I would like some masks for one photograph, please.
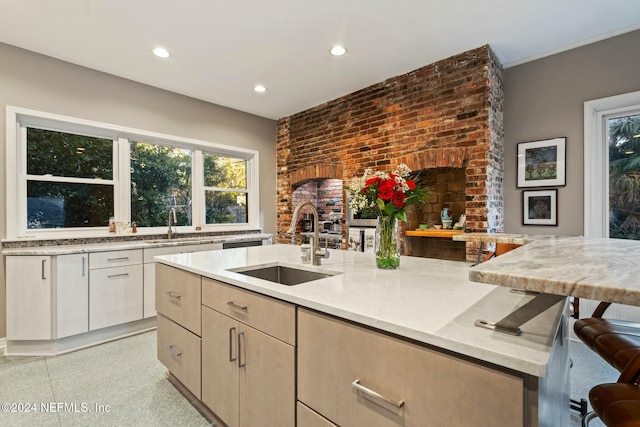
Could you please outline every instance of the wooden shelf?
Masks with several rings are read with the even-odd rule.
[[[429,229],[425,230],[405,230],[405,236],[418,237],[446,238],[451,238],[455,235],[462,234],[466,231],[462,230],[446,230],[442,229],[438,230],[434,229]]]

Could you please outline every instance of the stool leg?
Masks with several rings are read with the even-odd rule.
[[[589,423],[595,418],[597,418],[597,414],[593,411],[586,414],[586,415],[582,417],[582,424],[581,422],[582,427],[588,427]]]

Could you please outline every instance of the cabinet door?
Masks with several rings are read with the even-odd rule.
[[[56,257],[56,315],[57,319],[56,338],[61,338],[82,333],[87,332],[89,327],[88,307],[89,301],[88,274],[88,258],[87,254],[72,254],[70,255],[60,255]]]
[[[6,290],[7,340],[49,340],[53,338],[52,315],[52,269],[50,256],[7,256],[6,261]]]
[[[248,326],[240,324],[239,339],[239,362],[240,426],[247,427],[263,425],[268,426],[295,426],[295,354],[294,347]]]
[[[143,317],[146,318],[152,317],[157,315],[156,308],[156,296],[155,263],[145,263],[143,269]]]
[[[239,427],[238,368],[238,322],[203,305],[202,310],[202,400],[228,427]],[[277,425],[279,424],[258,423],[257,425]],[[271,391],[270,390],[262,398],[266,397]]]
[[[142,286],[142,264],[128,266],[91,270],[89,306],[89,320],[90,331],[106,327],[138,320],[142,318],[143,291]]]

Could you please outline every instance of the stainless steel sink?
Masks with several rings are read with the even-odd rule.
[[[246,268],[231,270],[237,273],[288,286],[296,285],[333,276],[341,273],[333,272],[322,272],[306,270],[280,265],[273,265],[269,266],[260,266],[252,268]]]

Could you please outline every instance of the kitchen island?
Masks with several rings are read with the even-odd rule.
[[[210,415],[230,425],[237,425],[236,414],[250,418],[259,415],[268,425],[398,425],[496,425],[549,426],[566,425],[569,419],[567,305],[564,299],[523,326],[520,337],[474,327],[475,319],[504,316],[531,300],[532,296],[495,286],[469,282],[469,263],[402,256],[400,270],[376,270],[374,255],[336,250],[318,267],[301,264],[298,246],[277,245],[269,246],[162,256],[155,258],[158,278],[162,277],[162,292],[157,292],[158,324],[158,357],[169,369],[169,378]],[[259,332],[263,342],[279,344],[280,356],[271,358],[284,373],[269,381],[260,393],[260,379],[243,388],[278,401],[267,404],[254,402],[243,393],[242,382],[263,350],[257,349],[259,340],[249,338]],[[242,274],[244,270],[277,265],[327,274],[324,278],[290,286]],[[212,388],[216,382],[237,391],[240,408],[229,415],[220,413],[217,403],[227,395]],[[230,380],[219,372],[228,367],[212,368],[213,363],[234,365]],[[173,341],[189,342],[194,363],[185,363],[190,354]],[[202,315],[193,321],[181,317],[196,310]],[[194,295],[195,305],[189,306],[187,295]],[[198,365],[203,371],[184,370]],[[274,412],[259,407],[280,407]],[[261,364],[263,373],[272,370]],[[211,325],[229,321],[219,328]]]

